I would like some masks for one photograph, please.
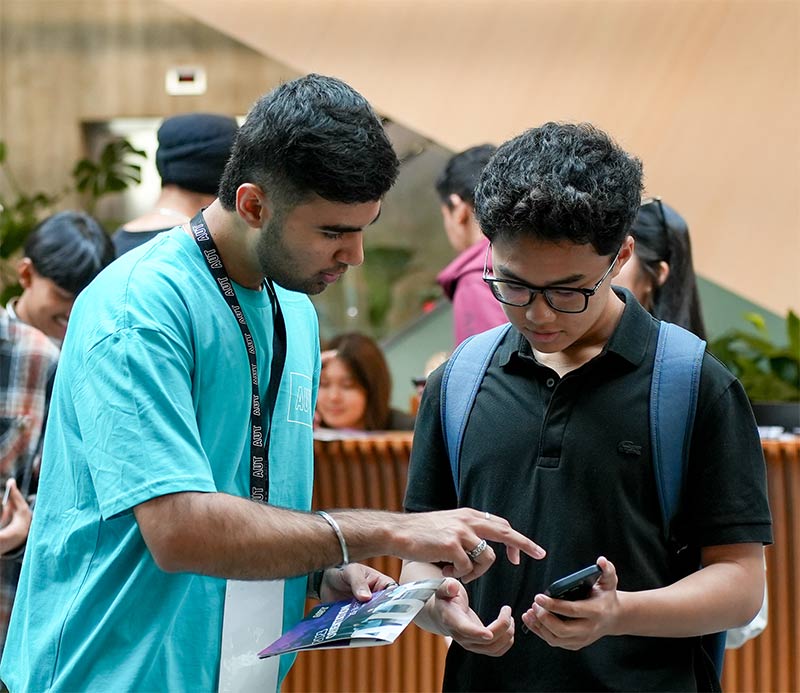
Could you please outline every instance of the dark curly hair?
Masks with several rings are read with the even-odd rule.
[[[580,245],[591,243],[600,255],[611,255],[617,251],[628,234],[641,200],[642,184],[642,166],[639,160],[623,151],[608,135],[590,124],[562,124],[551,122],[527,131],[500,146],[483,171],[475,193],[475,212],[483,233],[492,241],[498,238],[509,239],[523,235],[554,242],[566,241]]]
[[[343,82],[334,78],[311,74],[279,86],[255,103],[237,134],[230,157],[221,178],[219,196],[222,206],[230,212],[235,208],[236,190],[244,183],[254,183],[275,197],[278,207],[292,207],[315,193],[328,201],[344,203],[362,203],[380,200],[397,179],[399,162],[380,120],[364,97]]]

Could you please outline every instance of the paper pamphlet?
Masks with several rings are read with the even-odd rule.
[[[322,604],[313,609],[305,618],[258,654],[260,659],[295,651],[325,648],[359,647],[391,644],[409,624],[442,582],[442,579],[428,579],[399,585],[375,593],[368,602],[353,600]]]

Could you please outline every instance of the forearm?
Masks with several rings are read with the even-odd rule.
[[[399,580],[401,584],[418,580],[443,577],[441,568],[433,564],[411,561],[404,561]],[[435,605],[436,596],[432,596],[418,613],[414,620],[415,624],[419,627],[430,632],[441,635],[450,635],[442,625],[440,621],[436,616]]]
[[[690,637],[699,634],[716,632],[743,625],[751,620],[758,611],[763,597],[764,577],[762,548],[753,544],[754,550],[745,558],[733,561],[724,560],[715,562],[675,583],[663,588],[638,592],[618,592],[619,613],[613,634],[664,637]]]
[[[299,512],[256,503],[242,498],[219,493],[178,493],[154,499],[136,508],[135,513],[146,542],[161,568],[170,572],[192,572],[234,579],[274,579],[300,575],[340,563],[342,559],[341,547],[333,530],[323,518],[316,514]],[[397,541],[389,541],[388,528],[397,523],[398,514],[378,512],[345,511],[333,513],[345,536],[352,561],[398,550]]]

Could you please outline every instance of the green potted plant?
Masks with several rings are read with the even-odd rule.
[[[709,343],[709,350],[728,367],[735,376],[741,381],[753,407],[759,426],[780,426],[789,431],[800,428],[800,318],[790,309],[786,319],[787,344],[777,344],[771,339],[762,316],[755,313],[747,313],[744,317],[755,330],[732,329]]]
[[[7,160],[7,148],[5,142],[0,139],[0,305],[5,305],[9,298],[20,293],[14,261],[19,254],[28,236],[38,223],[53,212],[64,197],[74,191],[81,195],[81,207],[91,214],[95,213],[96,203],[102,197],[108,194],[121,191],[140,182],[141,178],[141,162],[146,156],[145,152],[135,148],[126,140],[117,138],[107,142],[96,159],[84,158],[76,163],[72,172],[74,187],[67,187],[54,194],[27,191],[17,180]],[[101,220],[107,228],[109,220]]]

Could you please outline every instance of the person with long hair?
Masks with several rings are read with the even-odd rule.
[[[324,346],[324,354],[317,405],[317,417],[320,427],[371,431],[378,430],[413,430],[414,417],[390,407],[391,377],[387,363],[381,348],[372,338],[360,333],[346,333],[329,340]]]
[[[621,270],[614,283],[632,291],[644,308],[658,318],[681,326],[705,339],[705,330],[692,258],[691,246],[687,222],[677,211],[656,197],[642,202],[630,232],[635,241],[634,254],[629,262]]]

